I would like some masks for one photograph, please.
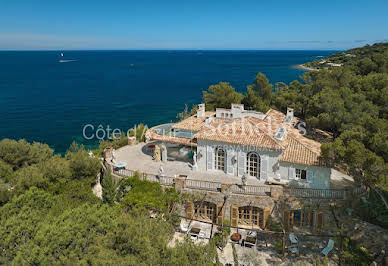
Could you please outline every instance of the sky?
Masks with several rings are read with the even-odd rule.
[[[0,0],[0,50],[37,50],[132,49],[218,49],[222,50],[235,49],[268,49],[272,50],[281,49],[316,49],[347,49],[377,42],[388,41],[388,0],[336,0],[282,1],[206,0],[151,1],[147,0],[132,1],[128,0],[93,1],[85,0],[38,0]]]

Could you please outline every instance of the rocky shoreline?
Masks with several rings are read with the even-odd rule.
[[[308,67],[303,64],[298,64],[300,65],[295,65],[294,68],[299,69],[310,71],[318,71],[319,69]]]

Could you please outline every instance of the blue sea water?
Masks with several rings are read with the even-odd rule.
[[[24,139],[47,143],[58,152],[64,152],[73,140],[93,148],[99,140],[85,140],[82,136],[82,129],[87,124],[108,126],[126,130],[141,122],[151,126],[176,120],[176,114],[184,109],[185,104],[191,105],[201,102],[202,91],[221,81],[228,81],[239,91],[244,91],[247,85],[251,83],[258,72],[264,72],[272,83],[280,81],[288,83],[300,77],[305,71],[292,66],[313,60],[318,56],[328,56],[336,51],[64,51],[64,57],[60,57],[60,52],[52,51],[1,51],[0,56],[0,138]]]

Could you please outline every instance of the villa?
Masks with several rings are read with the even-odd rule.
[[[230,109],[217,108],[214,112],[205,111],[205,105],[199,103],[197,113],[177,123],[158,125],[146,131],[146,143],[130,144],[114,152],[108,152],[105,158],[113,158],[118,162],[125,162],[126,169],[114,170],[118,178],[131,176],[137,170],[148,180],[158,182],[164,186],[173,186],[176,190],[197,196],[192,199],[187,199],[181,211],[185,216],[204,221],[220,224],[225,220],[230,220],[232,226],[255,228],[265,228],[268,217],[282,220],[287,229],[307,227],[316,232],[323,230],[323,225],[332,223],[330,208],[333,201],[339,204],[349,198],[349,182],[340,189],[335,182],[340,174],[326,165],[320,156],[320,143],[307,134],[305,123],[293,115],[293,109],[288,108],[286,114],[273,109],[265,113],[247,110],[240,104],[232,104]]]
[[[294,117],[293,109],[288,108],[286,115],[281,112],[271,109],[266,113],[244,110],[243,104],[232,104],[231,109],[217,108],[215,112],[205,112],[205,104],[199,104],[197,114],[175,124],[171,125],[152,128],[147,134],[150,139],[162,141],[162,152],[162,160],[167,160],[167,150],[177,144],[184,146],[196,147],[193,155],[192,170],[201,172],[214,173],[221,173],[238,178],[254,179],[264,182],[285,184],[291,181],[301,187],[312,188],[329,189],[331,170],[320,158],[320,143],[305,136],[305,124]]]

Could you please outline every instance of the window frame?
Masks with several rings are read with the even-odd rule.
[[[242,207],[238,207],[238,224],[242,225],[251,226],[256,226],[260,227],[263,226],[259,223],[264,220],[264,210],[258,207],[254,206],[240,206]]]
[[[225,172],[227,168],[226,169],[227,165],[226,158],[226,153],[225,149],[221,147],[217,147],[215,150],[215,154],[214,159],[215,168],[213,169],[220,171]],[[222,151],[222,156],[219,155],[219,151]],[[222,168],[218,167],[221,166],[222,166]],[[222,158],[222,160],[219,159]]]
[[[261,165],[261,158],[259,154],[255,152],[249,152],[248,154],[247,152],[246,165],[246,172],[249,177],[253,177],[259,179],[260,179]],[[255,156],[257,160],[256,162],[251,162],[251,158],[254,156]],[[256,175],[251,175],[251,171],[252,173],[256,172]],[[256,164],[255,166],[250,165],[253,163],[257,163]]]
[[[307,181],[307,169],[295,168],[295,178],[300,180]]]

